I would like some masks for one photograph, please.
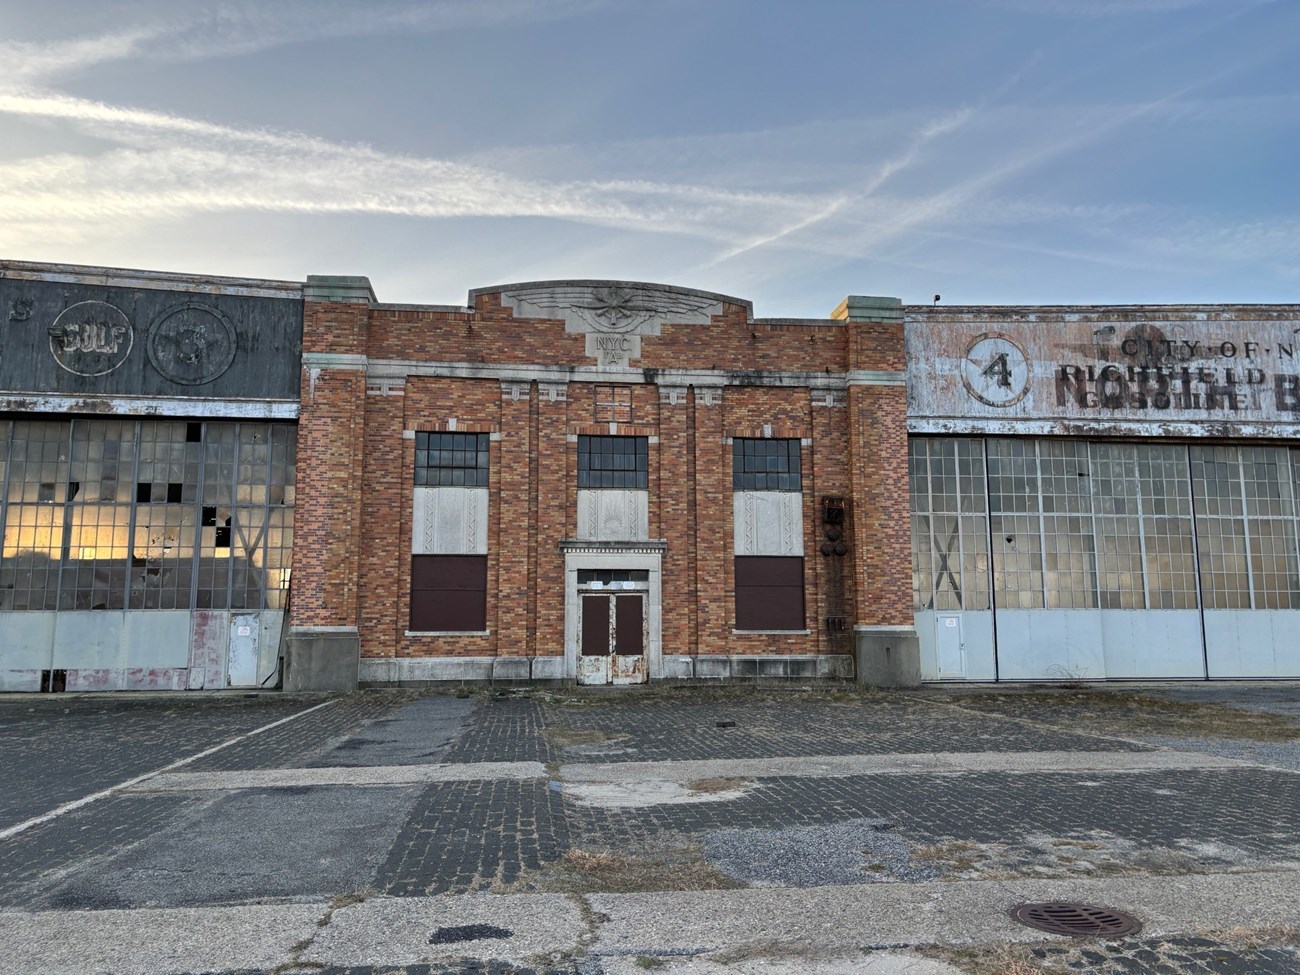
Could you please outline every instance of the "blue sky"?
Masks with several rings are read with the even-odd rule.
[[[0,257],[298,280],[311,273],[368,275],[384,302],[461,303],[470,287],[544,278],[627,278],[677,284],[752,298],[758,316],[825,316],[846,293],[961,304],[1297,301],[1300,274],[1300,0],[267,0],[260,2],[0,0]]]

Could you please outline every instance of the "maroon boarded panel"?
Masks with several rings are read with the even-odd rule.
[[[481,632],[486,630],[486,556],[468,555],[415,555],[412,560],[410,629],[416,632]]]
[[[803,559],[799,557],[735,557],[735,573],[736,629],[741,630],[801,630],[805,628],[805,614],[803,580]]]
[[[803,557],[751,556],[736,556],[735,561],[735,584],[737,588],[755,586],[797,586],[801,588],[803,584]]]
[[[582,623],[581,654],[587,656],[604,656],[610,654],[609,623],[609,596],[605,594],[584,594],[582,598]]]
[[[643,627],[644,623],[643,601],[644,597],[639,594],[622,594],[615,596],[615,654],[638,655],[644,653]]]
[[[482,591],[444,590],[413,590],[411,596],[411,630],[417,632],[483,632],[486,628],[486,594]]]
[[[487,559],[486,555],[413,555],[412,560],[411,590],[449,590],[486,591]]]

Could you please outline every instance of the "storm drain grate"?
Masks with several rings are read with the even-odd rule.
[[[474,940],[512,938],[513,932],[507,929],[487,924],[471,924],[462,926],[442,927],[435,930],[428,939],[429,944],[448,944]]]
[[[1074,937],[1121,936],[1138,933],[1142,927],[1141,922],[1129,915],[1106,908],[1071,902],[1039,902],[1019,905],[1010,912],[1013,919],[1029,927],[1046,932]]]

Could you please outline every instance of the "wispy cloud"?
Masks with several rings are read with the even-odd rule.
[[[248,0],[229,0],[214,7],[195,9],[168,3],[146,24],[99,36],[49,42],[0,41],[0,63],[6,65],[0,86],[15,87],[52,83],[63,77],[109,62],[130,59],[164,61],[192,60],[236,55],[328,38],[401,33],[432,33],[490,27],[524,25],[579,16],[615,6],[625,0],[369,0],[364,4],[342,0],[276,0],[275,4]]]
[[[362,213],[425,217],[546,217],[661,233],[675,233],[731,242],[753,233],[756,226],[777,226],[796,215],[825,206],[825,201],[807,195],[735,192],[704,186],[637,180],[548,182],[515,177],[481,167],[442,160],[386,153],[371,147],[346,145],[297,133],[239,129],[175,115],[113,105],[51,92],[0,92],[0,113],[60,121],[116,143],[116,148],[90,154],[60,153],[0,165],[0,209],[13,221],[42,219],[48,222],[167,219],[200,212],[255,210],[294,213]]]

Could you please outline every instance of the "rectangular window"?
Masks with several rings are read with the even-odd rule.
[[[635,436],[582,436],[578,437],[578,488],[648,489],[648,438]]]
[[[485,433],[416,432],[415,486],[488,486],[489,454],[489,435]]]
[[[737,491],[774,491],[801,492],[800,443],[799,439],[772,439],[734,438],[733,443],[733,488]]]
[[[629,423],[633,421],[632,400],[632,391],[630,386],[599,385],[595,386],[595,398],[594,419],[598,422],[622,422]]]
[[[803,578],[804,562],[803,557],[737,556],[735,562],[736,630],[803,630],[805,625]]]
[[[414,555],[412,559],[410,629],[417,632],[480,632],[486,630],[486,599],[487,557],[483,555]]]

